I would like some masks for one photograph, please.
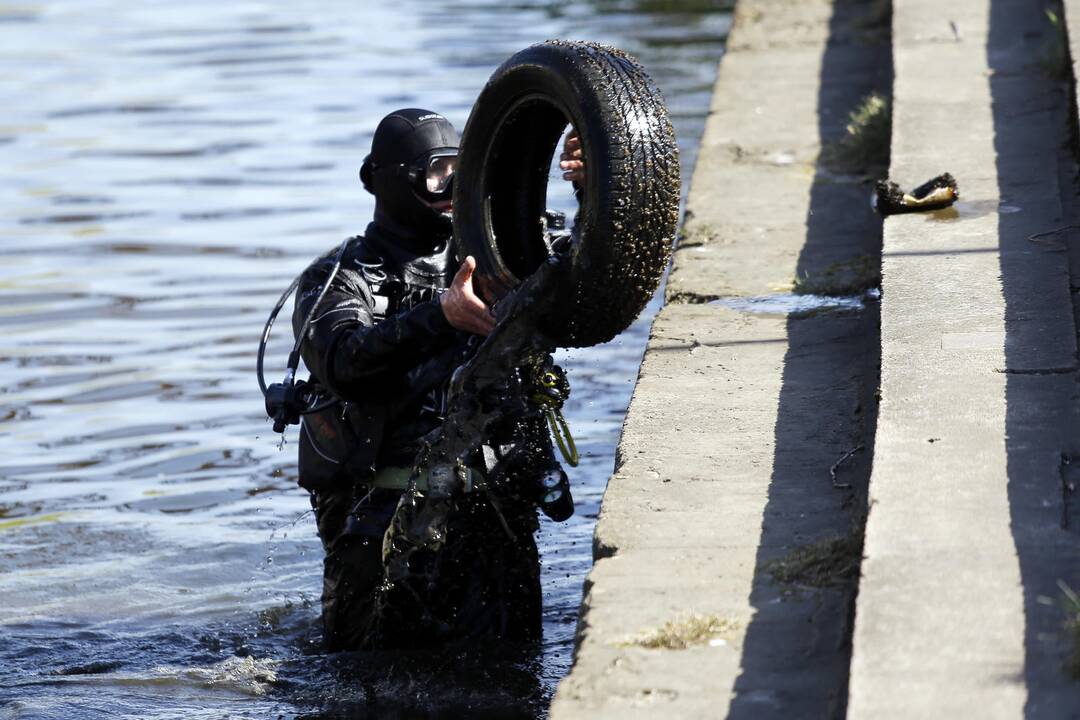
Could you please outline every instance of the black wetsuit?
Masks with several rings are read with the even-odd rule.
[[[317,309],[301,350],[312,377],[342,401],[303,420],[299,443],[299,484],[310,491],[325,552],[322,620],[329,649],[424,644],[464,637],[538,638],[540,629],[539,569],[534,536],[537,518],[527,474],[545,471],[555,460],[543,420],[516,417],[491,442],[499,456],[515,444],[530,448],[513,472],[501,471],[509,481],[491,494],[478,492],[462,496],[450,517],[447,544],[437,557],[439,582],[417,604],[415,596],[395,598],[374,627],[376,589],[383,580],[382,539],[402,492],[369,486],[377,470],[387,467],[411,467],[424,438],[442,422],[447,384],[453,370],[467,359],[477,339],[451,328],[437,300],[456,269],[446,239],[421,244],[395,236],[378,223],[371,223],[362,237],[352,238],[343,255],[340,270]],[[336,250],[314,262],[302,276],[293,317],[294,332],[298,332],[333,264]]]

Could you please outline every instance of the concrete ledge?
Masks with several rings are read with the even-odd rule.
[[[1056,596],[1055,579],[1076,573],[1077,538],[1061,530],[1060,458],[1073,444],[1068,428],[1075,428],[1076,348],[1066,253],[1031,242],[1028,236],[1063,224],[1057,176],[1058,151],[1064,127],[1060,95],[1035,62],[1047,25],[1039,7],[1020,2],[961,0],[948,6],[949,23],[926,21],[941,16],[940,2],[913,0],[895,4],[892,178],[911,187],[947,169],[959,180],[963,200],[955,208],[926,215],[898,216],[886,220],[883,259],[881,403],[851,670],[848,718],[975,717],[984,718],[1065,717],[1077,710],[1063,674],[1060,616],[1056,629],[1039,598]]]
[[[586,582],[574,668],[560,685],[551,709],[551,718],[720,717],[824,717],[834,714],[846,697],[851,586],[791,588],[776,583],[763,565],[809,543],[845,535],[851,526],[856,491],[833,488],[828,470],[846,452],[866,441],[863,408],[876,383],[876,310],[794,317],[743,312],[707,301],[720,297],[768,294],[789,289],[795,276],[878,251],[880,224],[868,206],[869,187],[821,170],[816,164],[822,143],[842,135],[848,114],[880,78],[880,68],[887,66],[887,44],[860,29],[861,3],[820,0],[740,0],[690,189],[685,235],[675,254],[665,305],[656,316],[597,524],[594,551],[596,563]],[[713,641],[678,650],[642,648],[635,639],[693,615],[716,617],[727,630]],[[864,457],[850,471],[854,479],[867,476]]]

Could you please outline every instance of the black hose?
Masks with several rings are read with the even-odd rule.
[[[273,324],[288,298],[295,290],[298,285],[301,277],[297,276],[288,287],[278,300],[265,323],[259,346],[257,357],[257,378],[261,392],[265,396],[267,389],[264,376],[264,359],[265,351],[268,340]]]
[[[334,264],[315,301],[306,316],[288,359],[285,384],[292,386],[299,363],[301,345],[318,307],[328,291],[339,270],[345,250],[351,238],[346,238],[339,247]],[[261,392],[265,396],[268,391],[264,375],[264,356],[272,326],[288,299],[300,284],[302,273],[293,280],[274,306],[264,326],[257,355],[257,378]],[[304,414],[312,413],[334,404],[338,400],[332,399],[306,411]]]

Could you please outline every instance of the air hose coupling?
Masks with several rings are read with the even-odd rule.
[[[556,465],[539,478],[540,494],[539,507],[544,514],[554,521],[559,522],[565,521],[574,514],[575,508],[568,477],[561,466]]]

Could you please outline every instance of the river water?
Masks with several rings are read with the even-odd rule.
[[[444,113],[460,128],[489,73],[507,57],[530,43],[554,37],[600,40],[637,54],[665,93],[680,140],[685,181],[689,178],[730,16],[722,3],[703,0],[603,0],[546,3],[533,0],[234,2],[139,0],[0,1],[0,146],[4,159],[0,205],[0,717],[112,718],[333,717],[379,718],[542,717],[559,678],[568,670],[583,576],[591,564],[591,533],[648,330],[649,312],[612,344],[560,354],[574,390],[565,411],[584,458],[571,475],[579,513],[568,523],[543,525],[544,639],[540,649],[470,652],[323,655],[318,647],[321,552],[304,492],[295,487],[295,427],[281,450],[264,417],[252,367],[259,331],[272,302],[307,261],[364,227],[373,207],[355,175],[378,119],[399,106],[422,106]],[[289,338],[279,336],[269,349],[270,380],[281,374]],[[553,182],[553,204],[572,211],[570,193]]]

